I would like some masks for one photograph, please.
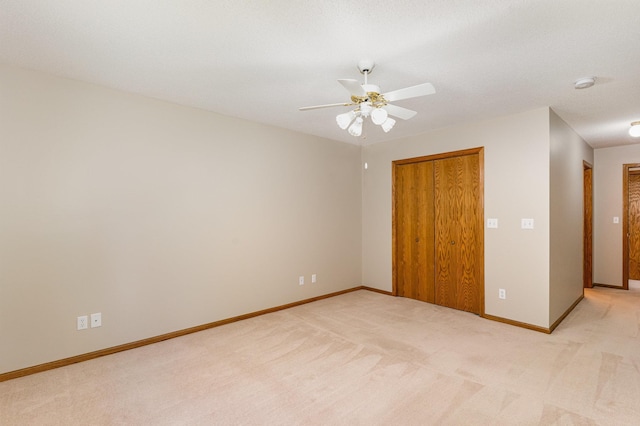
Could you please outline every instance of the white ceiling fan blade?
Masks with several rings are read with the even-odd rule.
[[[303,111],[317,109],[332,107],[341,106],[347,106],[356,105],[353,103],[335,103],[333,104],[329,104],[313,106],[301,107],[298,110]]]
[[[430,83],[425,83],[397,90],[389,92],[383,94],[384,98],[389,102],[391,102],[410,98],[428,95],[435,93],[435,87]]]
[[[381,108],[386,110],[388,114],[396,117],[402,119],[407,120],[415,116],[418,112],[405,108],[394,105],[388,104]]]
[[[338,82],[343,85],[350,94],[358,96],[366,96],[366,92],[362,86],[357,80],[349,79],[339,79]]]

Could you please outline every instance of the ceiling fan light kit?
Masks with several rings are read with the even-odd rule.
[[[392,129],[396,122],[397,121],[391,118],[388,118],[381,126],[384,132],[387,133]]]
[[[337,115],[336,117],[336,121],[338,125],[341,129],[346,130],[354,119],[355,119],[356,115],[357,114],[353,111],[349,111],[349,112]]]
[[[382,125],[388,118],[388,112],[385,110],[381,108],[377,108],[372,111],[371,115],[371,119],[374,124],[378,125]]]
[[[635,121],[631,123],[631,126],[629,130],[629,134],[630,136],[635,138],[640,137],[640,121]]]
[[[364,119],[370,117],[373,123],[380,126],[385,133],[390,131],[397,121],[389,116],[392,116],[406,120],[415,116],[417,112],[388,103],[396,101],[427,95],[435,93],[435,88],[429,82],[381,94],[378,86],[368,83],[368,75],[375,66],[375,62],[368,60],[360,60],[358,64],[358,69],[364,76],[364,84],[360,84],[357,80],[349,79],[339,79],[338,81],[350,94],[350,102],[321,105],[300,108],[301,111],[338,106],[357,106],[353,110],[336,115],[336,123],[341,129],[346,130],[353,136],[358,137],[362,135]]]
[[[355,137],[357,137],[361,136],[362,132],[363,125],[363,121],[362,117],[356,117],[356,118],[353,123],[348,129],[349,134],[350,134]]]

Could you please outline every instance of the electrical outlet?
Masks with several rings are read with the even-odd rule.
[[[534,219],[530,218],[525,218],[521,219],[521,229],[534,229]]]
[[[299,284],[300,286],[304,285],[304,276],[299,276]]]
[[[317,281],[317,276],[316,274],[312,274],[311,278],[311,282],[314,283],[318,282]]]
[[[99,327],[102,325],[101,320],[101,313],[92,313],[90,317],[91,321],[90,324],[91,328]]]
[[[487,221],[487,228],[496,229],[498,228],[498,219],[496,218],[488,218]]]
[[[78,316],[77,319],[77,330],[83,330],[88,328],[88,316],[84,315],[85,316]]]
[[[504,289],[499,289],[499,291],[498,295],[499,299],[506,299],[506,290]]]

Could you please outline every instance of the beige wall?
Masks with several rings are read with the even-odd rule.
[[[550,200],[573,199],[577,176],[574,160],[590,155],[571,130],[548,108],[437,130],[430,133],[362,148],[51,76],[0,66],[0,357],[0,373],[68,357],[365,284],[391,291],[391,164],[393,160],[484,146],[485,218],[499,218],[499,229],[485,229],[485,313],[547,328],[575,294],[576,282],[564,278],[577,268],[575,226],[564,229],[573,240],[565,246],[556,230],[572,222],[578,214],[572,201],[569,213],[550,208]],[[76,332],[75,318],[101,311],[103,327]],[[535,218],[535,230],[520,230],[520,218]],[[571,263],[566,268],[552,260],[558,254]],[[497,299],[499,287],[507,290],[507,300]],[[318,273],[318,284],[309,284],[311,273]],[[298,286],[298,275],[305,275],[308,284]],[[598,170],[596,166],[596,200],[598,196]]]
[[[585,161],[593,165],[593,149],[581,138],[554,112],[550,110],[550,258],[549,321],[551,325],[563,315],[566,311],[583,293],[583,165]]]
[[[0,67],[0,373],[7,372],[361,285],[361,147],[326,140],[86,84],[6,67]],[[103,327],[76,332],[75,317],[101,311]],[[304,275],[308,284],[299,287],[298,276]],[[310,274],[318,274],[318,283],[310,284]]]
[[[618,286],[622,286],[622,251],[623,237],[622,233],[623,193],[623,164],[640,163],[640,145],[636,144],[595,150],[594,171],[594,283]],[[619,223],[613,223],[613,217],[619,217]]]
[[[543,327],[549,327],[549,150],[549,108],[541,108],[528,112],[444,129],[387,143],[377,144],[363,148],[363,162],[368,162],[368,168],[363,174],[363,284],[390,292],[392,288],[391,253],[391,162],[395,160],[483,146],[485,159],[484,182],[485,218],[499,218],[499,229],[485,229],[485,312],[489,314]],[[520,218],[535,218],[535,230],[520,230]],[[498,299],[498,288],[506,288],[507,300]]]

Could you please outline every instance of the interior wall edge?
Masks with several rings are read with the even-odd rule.
[[[584,298],[584,291],[583,294],[577,298],[577,300],[558,318],[550,327],[550,332],[553,332],[560,324],[573,310]]]

